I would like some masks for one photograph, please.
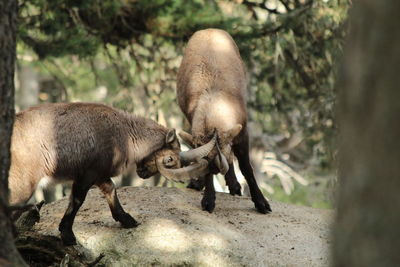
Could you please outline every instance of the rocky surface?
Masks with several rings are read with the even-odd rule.
[[[333,214],[332,211],[316,209],[280,203],[271,201],[272,213],[265,215],[257,213],[250,198],[234,196],[223,193],[217,193],[216,209],[212,214],[202,211],[200,205],[202,193],[187,189],[152,187],[126,187],[118,189],[118,194],[125,210],[141,223],[136,229],[123,229],[112,217],[106,202],[98,189],[91,189],[75,220],[73,229],[79,243],[76,247],[94,259],[101,253],[105,255],[97,265],[110,266],[159,266],[284,266],[328,266],[330,243],[330,234],[329,229]],[[67,198],[41,207],[41,221],[34,226],[34,230],[40,234],[59,237],[58,225],[67,206]]]

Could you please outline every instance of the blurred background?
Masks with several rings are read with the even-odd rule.
[[[20,0],[16,80],[16,111],[45,102],[78,101],[101,102],[153,119],[166,126],[189,131],[189,126],[176,102],[176,77],[186,42],[195,31],[211,27],[220,28],[229,32],[236,42],[247,67],[250,79],[248,87],[248,107],[251,156],[260,188],[269,199],[320,208],[332,208],[336,182],[336,122],[334,118],[335,96],[334,82],[347,28],[346,19],[351,0],[191,0],[85,0]],[[172,183],[159,176],[144,180],[137,177],[134,168],[125,175],[114,179],[118,186],[170,186],[183,187],[186,185]],[[49,202],[69,194],[68,187],[58,185],[45,191],[37,190],[34,201],[45,199]],[[223,177],[219,176],[214,180],[217,191],[228,192]],[[236,168],[244,193],[248,195],[248,189],[244,178]]]

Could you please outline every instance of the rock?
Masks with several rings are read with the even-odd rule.
[[[202,193],[188,189],[153,187],[124,187],[118,189],[118,195],[125,210],[141,223],[136,229],[124,229],[112,218],[106,201],[98,189],[91,189],[76,218],[73,229],[83,251],[95,258],[101,254],[105,255],[96,266],[148,266],[152,265],[173,266],[324,266],[328,266],[330,243],[330,226],[333,216],[332,211],[271,202],[272,213],[265,215],[257,213],[250,198],[234,196],[224,193],[217,193],[216,210],[211,214],[201,210],[200,204]],[[65,198],[42,207],[40,222],[35,225],[34,230],[41,234],[59,237],[58,226],[69,200]]]

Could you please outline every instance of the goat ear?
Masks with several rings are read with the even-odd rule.
[[[228,133],[231,138],[235,138],[240,132],[242,129],[242,125],[240,124],[236,124],[233,128],[228,131]]]
[[[166,136],[166,143],[169,144],[170,144],[176,140],[177,138],[175,129],[170,129],[172,130],[169,130]]]
[[[182,131],[180,133],[179,131],[179,136],[182,138],[185,143],[193,148],[194,146],[193,140],[193,136],[190,134],[186,132]]]

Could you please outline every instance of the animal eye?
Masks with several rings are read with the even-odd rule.
[[[174,159],[172,156],[166,156],[165,158],[164,156],[163,162],[165,165],[166,166],[171,167],[175,164]]]

